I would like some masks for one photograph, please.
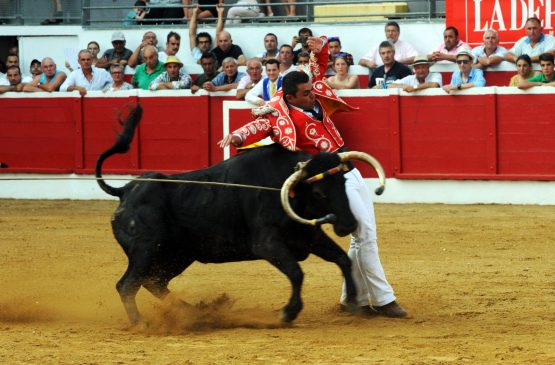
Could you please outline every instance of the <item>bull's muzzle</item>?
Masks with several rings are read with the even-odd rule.
[[[333,214],[329,214],[321,218],[308,220],[297,215],[292,208],[289,201],[289,195],[290,193],[298,183],[306,178],[306,174],[302,168],[300,168],[291,175],[283,184],[281,190],[281,202],[284,210],[289,217],[295,221],[304,224],[316,226],[326,223],[334,223],[337,217]],[[373,157],[366,153],[354,151],[350,151],[337,154],[343,162],[358,160],[366,163],[374,168],[378,176],[380,186],[374,190],[377,195],[382,195],[385,188],[385,173],[380,163]],[[301,165],[303,168],[306,163]]]

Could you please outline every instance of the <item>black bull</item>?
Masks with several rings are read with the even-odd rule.
[[[111,187],[102,180],[102,164],[111,155],[127,152],[142,113],[141,107],[137,106],[127,118],[124,129],[114,145],[99,157],[96,168],[99,186],[108,194],[119,197],[121,203],[112,217],[112,226],[115,237],[128,257],[128,268],[116,286],[131,323],[136,324],[141,318],[134,298],[141,286],[162,300],[169,292],[168,283],[194,262],[215,263],[264,259],[273,265],[289,278],[293,289],[290,299],[280,314],[282,321],[289,322],[295,319],[302,308],[301,287],[304,275],[298,262],[304,260],[311,253],[338,265],[345,279],[350,306],[354,311],[356,291],[351,274],[351,263],[344,251],[319,228],[320,223],[332,222],[335,233],[344,236],[354,231],[357,223],[350,210],[345,190],[345,179],[341,170],[342,161],[349,160],[354,152],[343,154],[321,154],[315,157],[303,153],[287,151],[277,144],[247,151],[206,169],[175,175],[148,173],[120,188]],[[276,191],[226,186],[150,181],[140,179],[184,180],[200,182],[217,182],[281,188],[281,195]],[[334,173],[309,184],[296,182],[331,169]],[[383,171],[378,170],[380,181],[383,189]]]

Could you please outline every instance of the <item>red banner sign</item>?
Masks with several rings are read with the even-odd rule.
[[[499,32],[500,42],[504,47],[509,48],[519,39],[526,35],[525,28],[526,19],[530,17],[536,17],[540,19],[545,33],[553,34],[553,27],[555,23],[555,0],[446,0],[446,25],[456,27],[459,31],[460,38],[474,46],[482,44],[484,31],[488,29],[494,29]]]

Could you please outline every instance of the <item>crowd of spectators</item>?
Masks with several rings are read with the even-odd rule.
[[[5,74],[0,74],[0,92],[70,91],[77,90],[82,95],[91,90],[110,92],[135,88],[154,91],[164,89],[189,89],[193,92],[203,89],[210,92],[236,90],[237,97],[258,106],[268,101],[281,86],[281,78],[290,71],[308,67],[310,60],[307,38],[313,36],[312,30],[306,27],[300,28],[289,44],[280,44],[275,33],[267,33],[261,43],[262,51],[248,61],[239,45],[235,44],[230,33],[224,29],[224,6],[208,6],[217,18],[215,40],[206,32],[197,33],[197,22],[206,10],[200,1],[197,6],[181,8],[180,16],[189,18],[189,41],[191,58],[202,67],[203,73],[192,79],[177,56],[181,42],[180,34],[171,30],[167,35],[165,49],[159,49],[157,35],[152,31],[145,32],[141,43],[132,49],[126,48],[126,36],[120,31],[113,32],[111,39],[112,47],[104,51],[100,58],[100,44],[94,40],[78,53],[78,68],[74,70],[66,63],[69,75],[59,69],[51,57],[31,61],[28,75],[21,70],[17,53],[12,52],[7,57]],[[386,22],[384,29],[384,40],[372,48],[359,60],[358,64],[369,69],[369,85],[360,85],[359,77],[348,72],[354,64],[353,56],[342,48],[341,39],[336,36],[328,36],[329,57],[325,80],[333,89],[382,88],[400,88],[407,92],[443,87],[446,93],[455,94],[460,90],[487,85],[483,71],[504,61],[515,63],[518,71],[508,85],[525,89],[539,85],[554,86],[553,57],[555,53],[555,38],[544,32],[539,19],[532,17],[527,20],[525,27],[526,35],[509,50],[499,45],[499,34],[493,29],[485,30],[483,37],[483,44],[472,49],[460,36],[456,28],[448,25],[443,32],[443,42],[429,54],[418,54],[413,45],[400,39],[401,31],[399,24],[394,21]],[[441,74],[429,72],[433,63],[454,63],[457,67],[448,84],[443,85]],[[137,1],[132,14],[147,19],[141,1]],[[245,11],[250,3],[254,9],[260,11],[256,2],[241,0],[236,4]],[[125,69],[133,68],[131,83],[125,82]],[[539,63],[542,72],[533,71],[533,63]],[[241,72],[239,66],[246,66],[246,73]]]

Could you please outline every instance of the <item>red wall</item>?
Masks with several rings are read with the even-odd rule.
[[[361,92],[360,96],[343,97],[348,102],[360,109],[354,112],[335,114],[334,120],[349,148],[370,153],[382,163],[388,177],[415,179],[480,179],[555,180],[555,100],[552,94],[503,93],[424,96],[404,96],[372,91]],[[228,113],[222,113],[223,101],[235,99],[231,95],[169,96],[162,94],[145,96],[140,94],[127,97],[31,97],[0,97],[0,162],[9,165],[0,172],[91,173],[99,154],[110,146],[121,128],[117,120],[117,111],[128,112],[127,105],[140,102],[144,109],[144,115],[129,153],[111,158],[105,165],[105,173],[139,173],[145,170],[171,172],[200,169],[221,161],[224,152],[215,144],[224,136],[224,120],[230,132],[253,118],[242,103],[232,105]],[[372,176],[373,172],[363,167],[364,176]]]

